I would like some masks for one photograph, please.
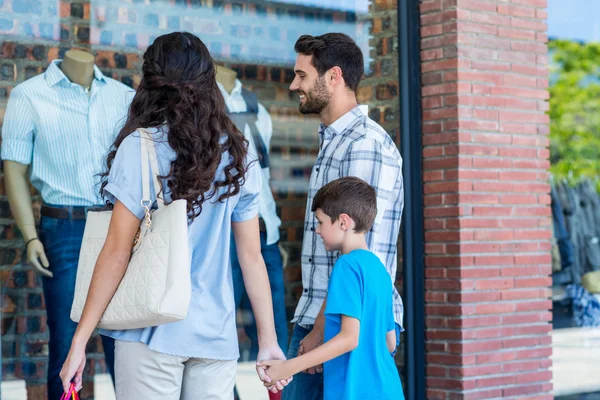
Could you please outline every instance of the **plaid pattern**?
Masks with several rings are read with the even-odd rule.
[[[366,116],[361,107],[357,107],[327,127],[322,124],[319,131],[320,141],[320,150],[311,174],[305,221],[301,262],[302,266],[303,292],[297,308],[293,322],[306,326],[312,325],[319,312],[327,293],[329,278],[334,264],[339,256],[339,252],[327,252],[321,240],[316,233],[317,222],[311,210],[312,200],[319,189],[331,181],[346,176],[356,176],[366,181],[376,189],[378,212],[374,226],[366,237],[369,248],[378,256],[395,282],[397,267],[397,244],[404,202],[404,193],[402,171],[402,159],[392,139],[383,128]],[[393,295],[395,320],[401,327],[403,318],[403,303],[395,288]]]

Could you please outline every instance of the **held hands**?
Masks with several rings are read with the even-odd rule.
[[[38,273],[46,277],[51,278],[53,277],[53,273],[48,270],[49,266],[48,260],[45,254],[44,248],[42,244],[39,239],[35,239],[28,243],[27,248],[27,260],[34,268]]]
[[[291,370],[289,362],[282,360],[265,360],[256,364],[260,367],[265,368],[265,372],[272,382],[277,382],[286,381],[291,382],[293,373],[293,371]],[[272,387],[272,383],[264,382],[265,387],[269,388],[270,391]]]
[[[272,346],[262,347],[260,348],[257,356],[257,365],[256,367],[257,373],[260,379],[269,390],[273,393],[277,393],[285,388],[292,380],[291,375],[280,379],[271,379],[271,377],[265,373],[267,366],[261,364],[270,360],[275,360],[283,362],[286,358],[283,352],[278,345],[270,345]]]

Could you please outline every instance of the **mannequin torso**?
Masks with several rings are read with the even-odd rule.
[[[92,54],[79,50],[68,50],[65,54],[62,62],[60,68],[71,82],[81,85],[85,89],[89,91],[94,77],[94,57]]]
[[[37,238],[36,226],[32,208],[32,203],[29,178],[29,165],[14,161],[9,159],[4,161],[5,185],[12,213],[27,245],[27,260],[37,271],[48,277],[52,276],[51,272],[47,270],[48,264],[43,245]],[[79,85],[85,89],[86,93],[90,93],[90,88],[95,76],[94,65],[95,58],[92,54],[79,50],[68,50],[58,67],[71,82]]]
[[[233,70],[223,66],[217,64],[216,77],[217,82],[221,83],[225,89],[227,93],[231,93],[234,87],[237,77],[237,73]]]

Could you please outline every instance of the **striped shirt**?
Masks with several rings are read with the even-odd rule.
[[[119,82],[103,75],[98,68],[94,66],[94,78],[89,95],[81,85],[70,82],[59,66],[61,60],[54,60],[45,72],[18,85],[12,90],[7,106],[2,129],[2,159],[30,165],[30,182],[40,193],[44,202],[48,204],[66,206],[91,206],[103,204],[99,193],[99,175],[104,169],[105,156],[126,119],[128,108],[134,94],[134,90]]]
[[[311,174],[305,220],[301,262],[302,268],[303,292],[295,313],[294,322],[306,327],[313,324],[320,310],[327,293],[329,278],[336,260],[340,256],[340,252],[327,252],[322,242],[316,233],[317,221],[312,210],[312,201],[317,191],[326,184],[336,179],[347,176],[355,176],[364,180],[376,189],[378,213],[373,227],[366,237],[369,249],[378,256],[387,269],[393,284],[396,280],[397,262],[397,244],[404,202],[404,194],[401,156],[393,141],[383,128],[366,116],[361,107],[357,107],[328,126],[321,125],[319,130],[320,142],[320,150]],[[403,305],[399,293],[394,288],[393,299],[395,322],[402,327],[403,313]]]

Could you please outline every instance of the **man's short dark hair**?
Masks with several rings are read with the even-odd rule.
[[[320,76],[333,67],[338,66],[342,71],[343,77],[347,87],[356,92],[360,82],[364,74],[364,66],[363,55],[360,49],[353,39],[347,35],[342,33],[328,33],[318,36],[304,35],[299,38],[295,45],[295,51],[300,54],[312,56],[312,63]]]
[[[330,218],[334,223],[341,214],[347,214],[355,221],[355,232],[366,232],[370,230],[375,220],[377,213],[377,201],[375,189],[364,181],[356,177],[344,177],[330,182],[318,190],[313,200],[312,207],[312,213],[319,209]]]

